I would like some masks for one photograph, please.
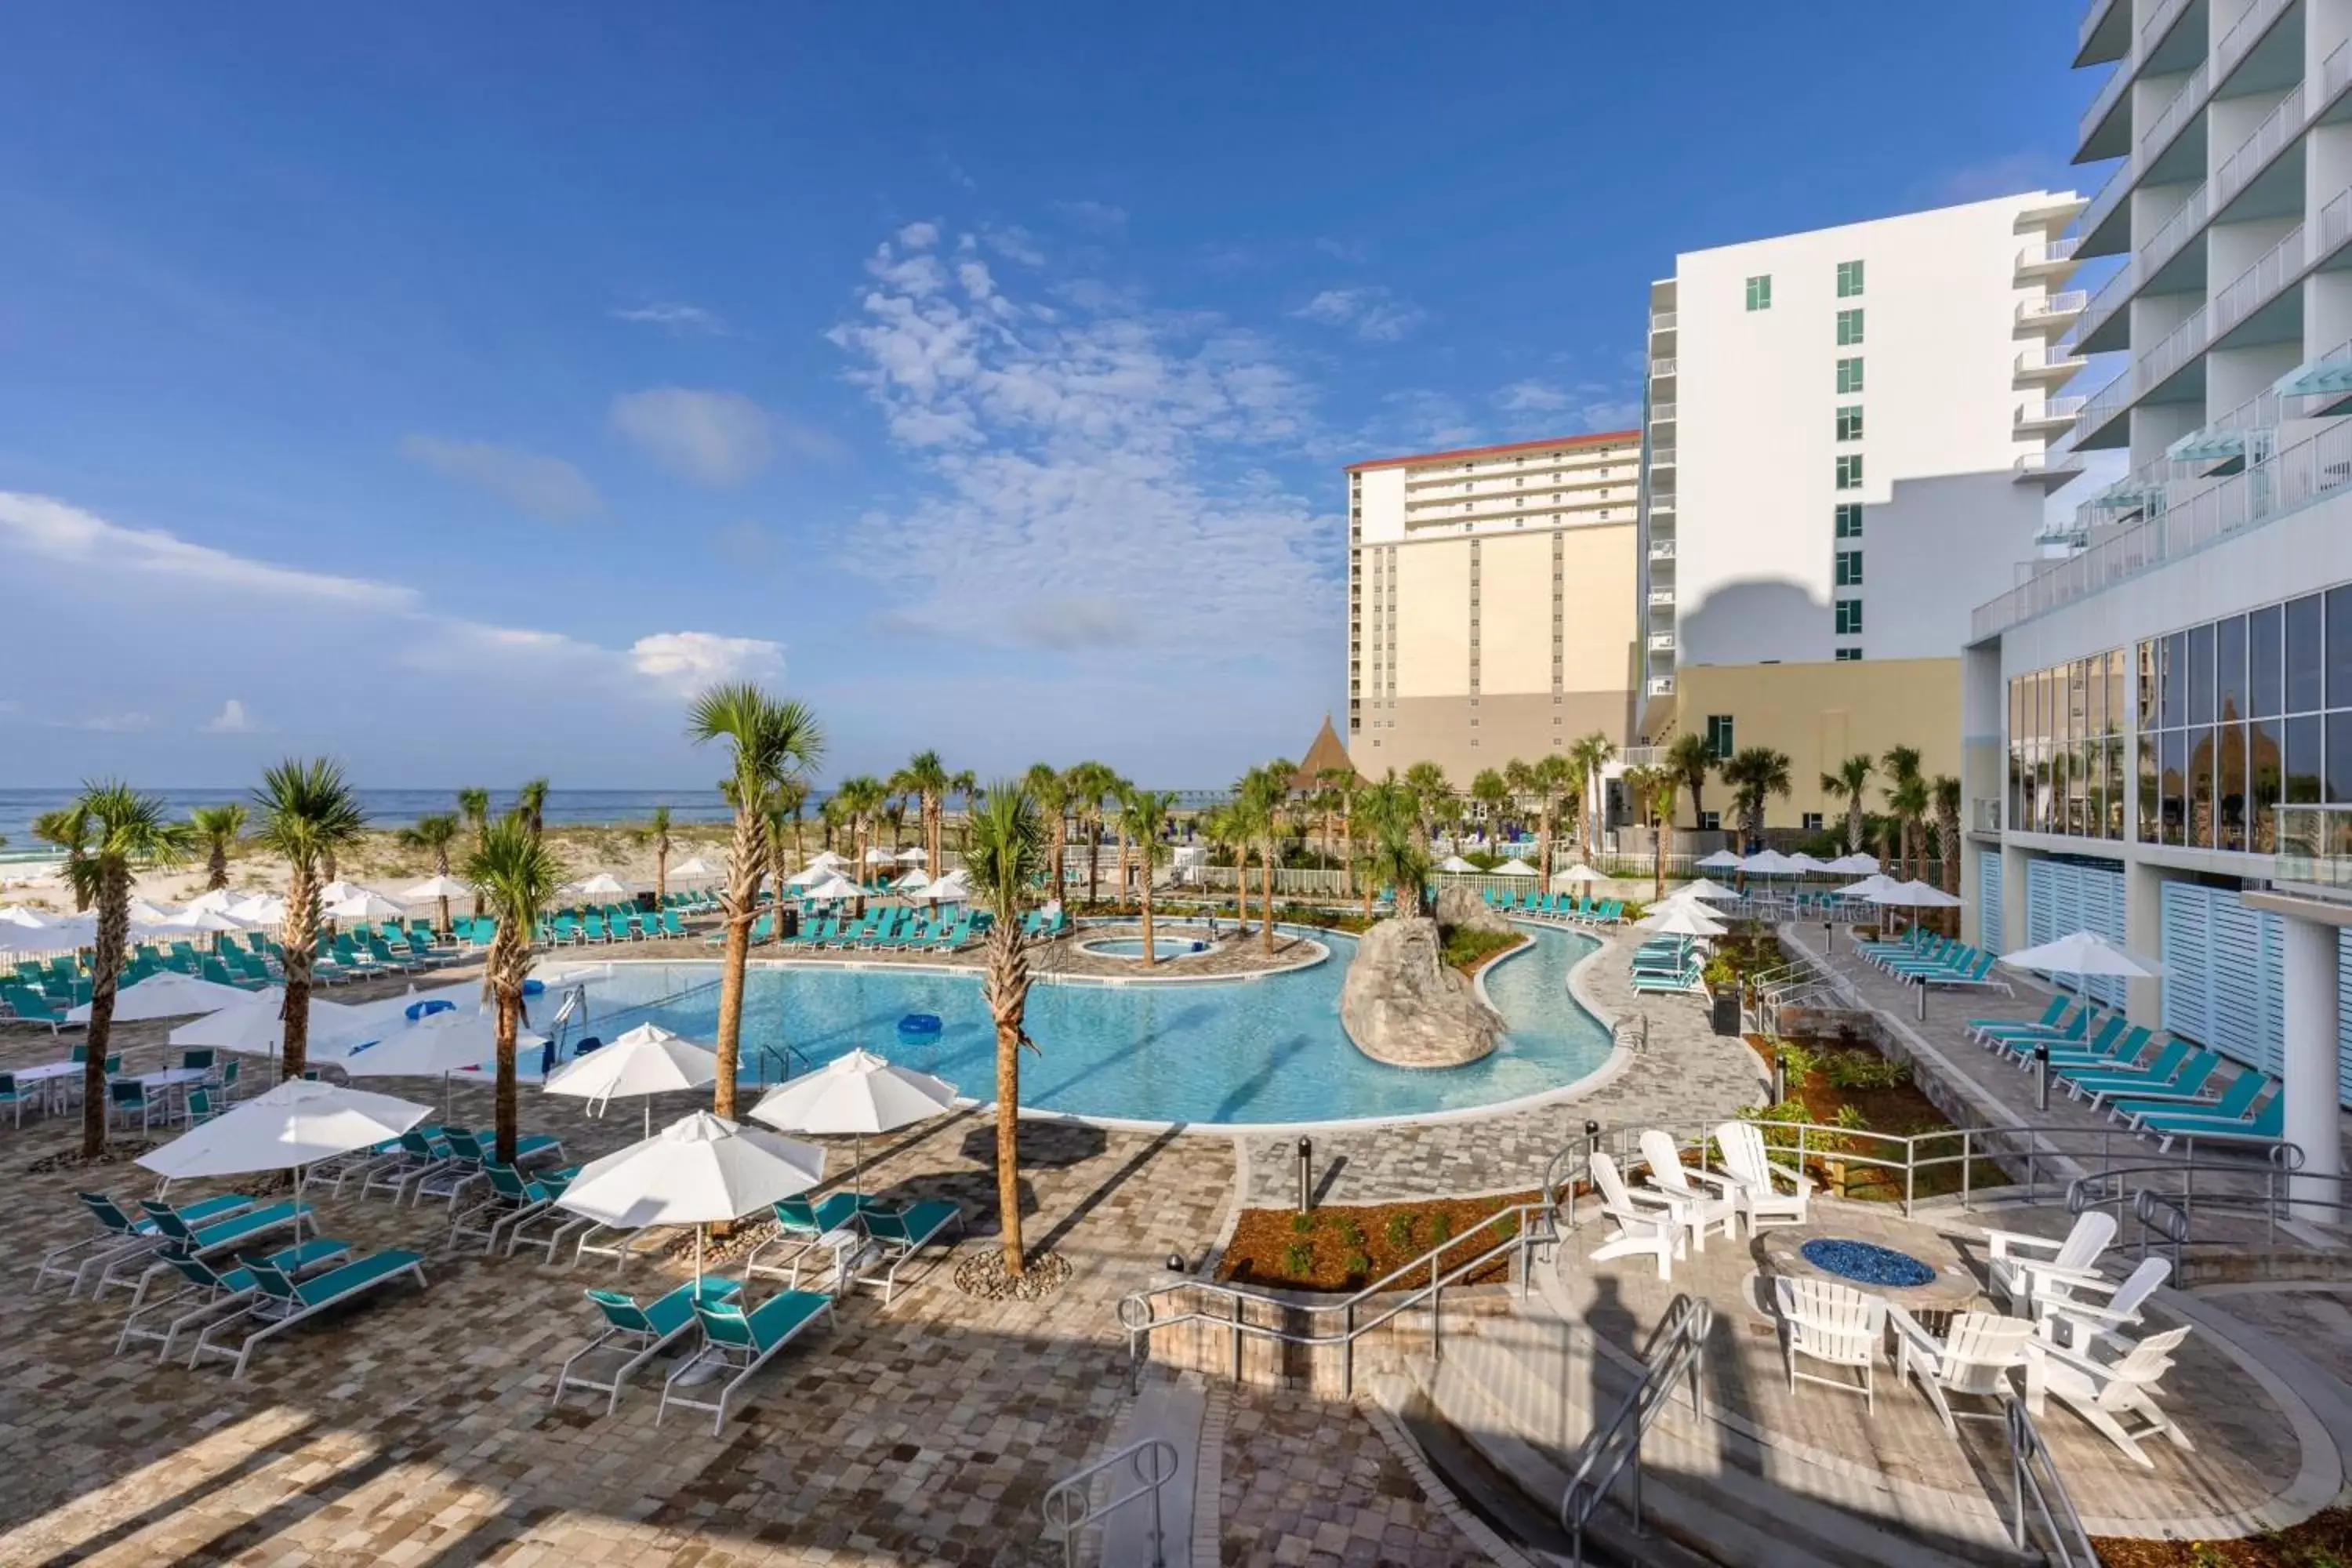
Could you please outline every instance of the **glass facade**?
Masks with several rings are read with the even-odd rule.
[[[2119,648],[2014,678],[2009,682],[2009,797],[2006,823],[2017,831],[2121,840],[2125,830],[2124,777],[2130,721],[2126,697],[2126,655]]]
[[[2137,646],[2137,702],[2140,731],[2137,758],[2141,842],[2275,853],[2278,805],[2352,805],[2352,584],[2143,640]]]

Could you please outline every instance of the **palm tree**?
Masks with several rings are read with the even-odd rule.
[[[1741,816],[1743,837],[1748,850],[1752,853],[1762,843],[1768,798],[1773,795],[1785,798],[1790,794],[1790,760],[1787,754],[1769,747],[1758,746],[1741,750],[1721,764],[1722,778],[1734,788],[1736,806]]]
[[[1920,771],[1922,754],[1918,748],[1898,744],[1885,751],[1881,763],[1887,781],[1885,789],[1890,814],[1895,820],[1899,831],[1898,870],[1902,860],[1913,861],[1916,876],[1916,825],[1927,815],[1927,796]],[[1905,805],[1897,805],[1896,796],[1900,795]]]
[[[1063,773],[1045,762],[1033,763],[1024,777],[1024,786],[1030,792],[1046,832],[1048,862],[1046,873],[1052,898],[1060,898],[1064,879],[1068,792]]]
[[[769,785],[762,810],[768,862],[768,878],[779,905],[777,917],[772,923],[770,943],[781,943],[784,934],[781,906],[792,870],[788,863],[785,836],[789,813],[782,786],[780,783]]]
[[[1068,770],[1064,778],[1069,805],[1076,807],[1087,834],[1089,851],[1087,903],[1093,905],[1098,898],[1098,859],[1106,817],[1105,800],[1112,792],[1118,779],[1115,771],[1098,761],[1084,761]]]
[[[1565,802],[1580,803],[1583,793],[1575,764],[1570,758],[1554,753],[1542,758],[1530,767],[1528,773],[1539,811],[1538,868],[1543,887],[1549,889],[1554,858],[1554,832],[1557,813]]]
[[[247,820],[247,808],[241,804],[234,802],[197,808],[191,813],[191,824],[201,839],[206,857],[206,891],[224,890],[228,885],[229,860]]]
[[[1604,823],[1605,796],[1601,779],[1601,772],[1617,756],[1617,746],[1602,732],[1595,730],[1572,743],[1569,755],[1583,792],[1583,804],[1578,816],[1585,838],[1587,859],[1595,858]]]
[[[778,782],[774,791],[777,806],[790,825],[792,843],[792,858],[796,864],[804,861],[803,835],[803,818],[806,804],[811,794],[811,786],[805,778],[788,777]]]
[[[1352,768],[1325,768],[1318,774],[1318,808],[1323,813],[1326,826],[1326,854],[1329,853],[1333,826],[1342,842],[1339,857],[1343,873],[1343,896],[1352,890],[1353,867],[1352,822],[1356,801],[1364,784]]]
[[[489,826],[481,845],[467,860],[466,876],[482,893],[497,922],[497,931],[487,955],[484,977],[485,999],[495,1006],[495,1136],[497,1162],[509,1165],[515,1160],[517,1135],[517,1037],[523,1009],[523,991],[534,961],[534,932],[556,893],[563,873],[554,856],[520,810]]]
[[[491,797],[488,789],[476,786],[465,786],[456,792],[457,809],[467,829],[473,836],[474,848],[478,850],[484,843],[489,820]],[[478,920],[482,914],[482,900],[478,892],[473,899],[471,913]]]
[[[971,814],[965,868],[976,900],[992,913],[992,923],[987,933],[984,990],[995,1032],[997,1183],[1005,1273],[1018,1279],[1026,1270],[1021,1225],[1018,1144],[1021,1048],[1037,1049],[1024,1029],[1025,1001],[1033,980],[1021,923],[1023,899],[1045,862],[1045,833],[1034,798],[1021,781],[1009,779],[992,783]]]
[[[667,905],[667,866],[672,846],[673,812],[671,807],[662,805],[652,808],[644,832],[653,844],[656,859],[656,890],[657,907]]]
[[[1255,843],[1261,859],[1261,929],[1263,951],[1270,955],[1274,951],[1273,872],[1286,830],[1291,781],[1297,771],[1295,763],[1280,759],[1247,772],[1235,787],[1236,802],[1241,808],[1249,837]]]
[[[926,750],[914,754],[899,776],[919,801],[927,868],[936,876],[940,859],[944,802],[954,782],[936,751]]]
[[[1940,881],[1945,893],[1957,897],[1959,891],[1960,826],[1961,788],[1959,781],[1951,775],[1936,774],[1927,784],[1940,863]]]
[[[862,890],[866,876],[866,850],[870,847],[874,830],[889,799],[889,791],[882,781],[867,773],[843,780],[835,788],[833,798],[849,820],[854,865],[853,872],[862,889],[855,907],[857,913],[863,914]]]
[[[1235,919],[1238,925],[1246,922],[1246,833],[1245,814],[1235,801],[1228,800],[1225,804],[1206,808],[1195,816],[1197,832],[1217,856],[1231,851],[1235,870]]]
[[[107,1068],[115,1002],[127,949],[131,900],[136,872],[148,868],[166,868],[184,863],[198,847],[198,833],[189,825],[170,822],[162,798],[139,793],[119,781],[89,783],[71,809],[79,814],[88,839],[86,853],[68,867],[79,902],[84,907],[95,901],[99,911],[92,954],[92,989],[87,1029],[81,1155],[91,1160],[104,1153],[107,1110]]]
[[[1862,845],[1866,787],[1875,764],[1868,755],[1857,753],[1845,759],[1835,773],[1824,773],[1820,777],[1820,789],[1832,799],[1843,799],[1846,804],[1846,842],[1849,854],[1859,851]]]
[[[1503,773],[1491,768],[1480,771],[1474,778],[1470,790],[1471,798],[1486,809],[1490,847],[1501,825],[1501,812],[1511,797],[1510,786]]]
[[[1406,891],[1412,891],[1411,910],[1418,914],[1423,909],[1430,867],[1429,849],[1417,835],[1424,796],[1409,783],[1401,783],[1392,773],[1385,780],[1364,790],[1362,804],[1366,912],[1369,916],[1374,888],[1391,889],[1399,915],[1407,912]]]
[[[1134,843],[1139,856],[1141,917],[1146,967],[1155,965],[1152,889],[1154,868],[1167,859],[1171,851],[1160,837],[1169,825],[1176,799],[1173,792],[1156,792],[1129,788],[1120,796],[1119,832],[1122,839]]]
[[[1435,825],[1441,814],[1453,801],[1454,792],[1442,767],[1433,762],[1423,761],[1411,764],[1404,773],[1402,783],[1418,825],[1424,850],[1433,848]]]
[[[1663,898],[1664,863],[1669,849],[1681,780],[1670,768],[1662,765],[1626,770],[1626,787],[1633,793],[1654,832],[1654,902]]]
[[[751,924],[755,920],[766,858],[766,820],[762,810],[769,784],[786,776],[804,775],[821,761],[824,747],[823,732],[812,712],[798,700],[778,700],[753,683],[723,683],[703,690],[688,710],[688,736],[698,744],[723,739],[731,743],[730,798],[733,807],[733,838],[721,902],[726,934],[716,1045],[718,1074],[714,1084],[713,1114],[733,1120],[740,1051],[744,984]]]
[[[962,802],[964,813],[968,815],[975,802],[980,787],[976,773],[970,769],[957,771],[950,777],[948,792]],[[929,868],[931,875],[940,875],[940,868],[936,863]]]
[[[77,875],[78,868],[89,852],[89,817],[79,803],[38,815],[31,824],[33,837],[66,850],[64,870],[69,885],[75,889],[77,913],[89,910],[89,899]]]
[[[518,791],[518,810],[525,819],[530,832],[535,837],[542,835],[544,807],[551,782],[543,776],[524,782]]]
[[[1668,745],[1663,765],[1674,773],[1692,802],[1695,826],[1704,816],[1703,797],[1709,772],[1717,765],[1719,760],[1705,736],[1695,732],[1686,732],[1677,737]]]
[[[436,876],[446,877],[450,873],[450,846],[460,837],[462,830],[459,819],[455,814],[432,814],[421,817],[411,826],[399,834],[398,842],[404,847],[431,852]],[[445,896],[438,900],[439,928],[446,932],[452,929],[448,898]]]
[[[289,759],[266,771],[253,801],[260,825],[255,840],[287,862],[289,878],[280,942],[284,987],[282,1068],[285,1079],[299,1079],[307,1063],[307,1034],[315,943],[318,931],[320,871],[336,850],[357,843],[365,829],[366,816],[340,767],[329,759]]]

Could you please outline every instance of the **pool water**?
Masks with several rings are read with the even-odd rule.
[[[1612,1049],[1608,1032],[1567,994],[1568,971],[1596,944],[1590,936],[1535,929],[1531,946],[1487,970],[1487,994],[1511,1026],[1504,1046],[1482,1061],[1455,1068],[1416,1072],[1366,1058],[1345,1035],[1337,1008],[1352,938],[1316,931],[1333,957],[1309,968],[1255,980],[1175,985],[1039,984],[1030,992],[1025,1027],[1041,1050],[1022,1058],[1023,1104],[1079,1115],[1160,1122],[1257,1124],[1391,1118],[1490,1105],[1559,1088],[1597,1069]],[[780,1079],[784,1047],[796,1053],[793,1072],[861,1047],[956,1083],[967,1096],[992,1096],[994,1039],[977,973],[909,971],[904,967],[755,966],[747,976],[743,1068],[746,1078]],[[607,1039],[642,1021],[706,1042],[715,1036],[719,986],[716,963],[624,963],[588,984],[589,1032]],[[902,1039],[897,1022],[910,1012],[938,1015],[943,1027],[929,1039]]]
[[[1144,957],[1144,941],[1139,937],[1119,937],[1084,942],[1083,946],[1087,952],[1104,956],[1140,960]],[[1204,942],[1190,935],[1156,933],[1153,944],[1154,956],[1160,960],[1189,955],[1205,946]]]

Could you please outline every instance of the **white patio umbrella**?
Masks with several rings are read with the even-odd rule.
[[[1799,851],[1788,857],[1790,865],[1801,873],[1808,875],[1828,869],[1828,863],[1802,851]]]
[[[1580,884],[1594,884],[1608,879],[1587,865],[1579,863],[1555,874],[1552,879],[1555,885],[1562,883]]]
[[[803,897],[820,902],[839,901],[855,899],[862,895],[863,889],[857,885],[836,874],[831,874],[825,879],[805,889]]]
[[[347,879],[338,879],[319,889],[318,897],[321,907],[332,905],[363,894],[373,894],[375,890]]]
[[[2167,972],[2163,964],[2120,946],[2097,932],[2078,930],[2044,943],[2000,955],[1999,962],[2004,965],[2056,974],[2070,973],[2076,977],[2076,992],[2084,991],[2083,980],[2094,975],[2130,978],[2156,978]]]
[[[1823,869],[1843,874],[1870,876],[1878,873],[1882,868],[1876,858],[1866,853],[1856,851],[1841,857],[1827,863]]]
[[[349,1029],[311,1058],[318,1065],[340,1067],[349,1077],[443,1077],[445,1085],[445,1108],[452,1102],[451,1077],[459,1071],[495,1063],[497,1015],[493,1009],[478,1005],[470,1010],[461,1007],[425,1013],[413,1019],[403,1016],[391,1022],[356,1025],[357,1039]],[[518,1030],[517,1053],[544,1045],[544,1037],[526,1030]]]
[[[1742,868],[1743,858],[1733,850],[1727,848],[1718,851],[1696,862],[1696,868],[1706,869],[1723,869],[1737,870]]]
[[[856,1163],[862,1168],[862,1137],[923,1121],[953,1107],[957,1096],[954,1086],[940,1079],[890,1064],[884,1057],[858,1048],[814,1071],[770,1090],[751,1111],[751,1118],[781,1131],[827,1134],[851,1133],[856,1141]]]
[[[673,879],[690,879],[712,877],[719,874],[719,868],[698,856],[670,868],[668,874]]]
[[[964,872],[960,869],[935,879],[918,890],[914,896],[922,901],[937,903],[950,903],[965,901],[971,898],[971,889]]]
[[[170,1180],[222,1176],[301,1167],[397,1138],[429,1115],[429,1108],[399,1099],[321,1081],[293,1079],[275,1086],[140,1157],[137,1163]]]
[[[1661,910],[1646,915],[1635,924],[1638,928],[1661,934],[1700,937],[1721,935],[1727,928],[1696,903],[1679,904],[1668,902]]]
[[[117,991],[113,1018],[122,1022],[205,1015],[245,1005],[254,994],[240,988],[172,972],[152,974]],[[89,1023],[91,1007],[86,1003],[70,1010],[65,1017],[68,1023]]]
[[[128,906],[129,924],[132,931],[151,931],[167,928],[172,921],[182,911],[168,903],[160,903],[142,898],[132,898]]]
[[[403,891],[401,898],[411,903],[420,903],[446,898],[460,898],[471,895],[475,890],[472,884],[452,876],[437,875]]]
[[[895,863],[896,858],[893,851],[877,845],[869,848],[864,858],[864,863],[869,866],[876,865],[889,865]]]
[[[630,892],[628,887],[608,872],[598,872],[573,886],[572,890],[584,896],[610,898],[622,896]]]
[[[250,896],[230,889],[223,888],[204,891],[186,902],[183,907],[183,913],[207,910],[226,912]]]
[[[1444,872],[1456,874],[1475,874],[1479,870],[1476,866],[1457,855],[1451,855],[1439,864],[1437,869]]]
[[[159,931],[196,932],[212,934],[242,931],[252,923],[217,908],[199,908],[192,903],[172,918],[152,928]]]
[[[61,952],[93,945],[95,939],[95,920],[93,916],[44,916],[37,911],[16,909],[0,910],[0,950],[25,952]]]
[[[1710,879],[1702,878],[1677,889],[1673,896],[1706,901],[1736,900],[1742,896],[1735,889],[1725,887]]]
[[[612,1098],[647,1098],[657,1093],[702,1088],[716,1081],[717,1059],[713,1050],[652,1024],[644,1022],[597,1050],[562,1066],[541,1085],[548,1093],[587,1100],[589,1115],[599,1115]],[[646,1137],[652,1137],[650,1098],[644,1105]]]
[[[1931,885],[1916,879],[1889,882],[1882,878],[1883,886],[1866,896],[1873,903],[1906,908],[1941,908],[1958,907],[1962,900]]]
[[[1897,885],[1897,880],[1874,873],[1861,880],[1833,890],[1837,897],[1875,901],[1875,894]]]
[[[1792,875],[1801,868],[1790,858],[1768,847],[1739,861],[1739,869],[1751,875],[1776,876]]]
[[[1493,874],[1501,876],[1522,877],[1531,877],[1538,875],[1535,868],[1517,858],[1514,858],[1496,867]]]
[[[266,892],[251,894],[229,908],[227,912],[256,926],[270,925],[281,922],[286,915],[286,902],[281,896]]]
[[[834,879],[838,876],[837,865],[833,863],[823,864],[814,863],[787,879],[787,886],[807,888]]]
[[[325,906],[322,911],[327,918],[337,921],[369,921],[404,919],[406,912],[404,906],[372,889],[361,889],[343,899]]]
[[[899,852],[896,858],[898,862],[920,866],[927,864],[929,857],[926,851],[918,847],[911,847]]]
[[[638,1228],[659,1225],[690,1224],[697,1227],[696,1279],[702,1276],[702,1225],[735,1219],[810,1189],[822,1180],[824,1156],[823,1149],[698,1110],[647,1139],[584,1166],[557,1202],[558,1206],[616,1228]]]
[[[930,885],[932,880],[924,870],[919,868],[908,872],[891,885],[893,891],[910,894]]]
[[[167,1037],[173,1047],[209,1047],[251,1056],[275,1058],[283,1047],[283,989],[275,987],[244,994],[245,1000],[173,1028]],[[313,999],[309,1007],[309,1024],[314,1037],[345,1024],[352,1009],[341,1004]]]

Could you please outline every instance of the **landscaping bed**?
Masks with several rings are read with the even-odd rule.
[[[2352,1510],[2332,1507],[2293,1527],[2243,1539],[2194,1542],[2094,1537],[2093,1544],[2105,1568],[2352,1568]]]
[[[1794,1133],[1775,1136],[1771,1122],[1806,1122],[1864,1131],[1910,1136],[1958,1130],[1912,1081],[1910,1068],[1882,1055],[1863,1037],[1849,1033],[1832,1039],[1804,1039],[1749,1034],[1745,1038],[1764,1060],[1768,1070],[1785,1058],[1789,1068],[1786,1100],[1746,1114],[1764,1125],[1767,1142],[1784,1148],[1793,1145]],[[1864,1136],[1834,1141],[1832,1134],[1807,1134],[1807,1169],[1832,1192],[1855,1200],[1901,1202],[1906,1195],[1902,1169],[1876,1165],[1846,1156],[1900,1160],[1900,1146]],[[1912,1194],[1919,1199],[1960,1192],[1963,1168],[1956,1162],[1923,1167],[1916,1172]],[[1969,1184],[1979,1191],[2006,1185],[2011,1179],[1995,1162],[1978,1159]],[[1925,1146],[1922,1159],[1958,1153],[1958,1142]]]
[[[1457,925],[1444,931],[1443,961],[1466,976],[1475,976],[1482,968],[1506,953],[1528,944],[1532,939],[1516,931],[1503,932]]]
[[[1538,1192],[1498,1196],[1318,1208],[1304,1215],[1288,1209],[1244,1209],[1215,1275],[1220,1281],[1291,1290],[1341,1292],[1357,1290],[1451,1238],[1463,1238],[1441,1256],[1441,1269],[1456,1267],[1506,1239],[1510,1221],[1468,1237],[1469,1231],[1502,1209],[1541,1201]],[[1507,1276],[1509,1255],[1504,1255],[1461,1283],[1502,1282]]]

